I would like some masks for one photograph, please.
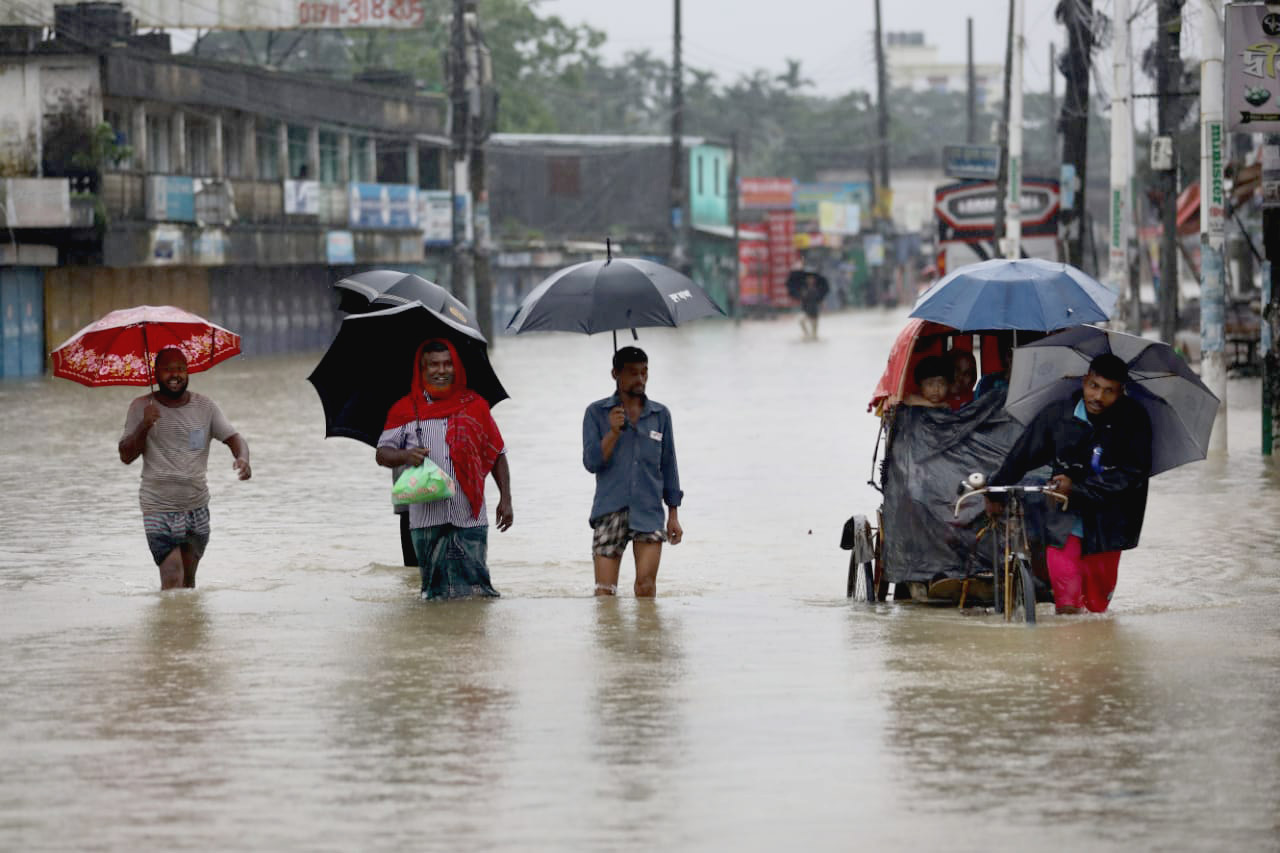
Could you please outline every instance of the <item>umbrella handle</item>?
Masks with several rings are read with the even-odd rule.
[[[149,345],[147,339],[146,328],[147,324],[145,322],[140,324],[143,343],[144,345],[144,356],[148,377],[148,385],[149,391],[153,391],[151,387],[154,381],[151,356],[150,357]]]

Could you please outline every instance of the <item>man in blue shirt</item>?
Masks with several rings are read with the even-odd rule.
[[[666,407],[648,398],[645,393],[648,375],[648,356],[639,348],[626,346],[614,353],[612,374],[617,392],[586,407],[583,425],[583,460],[585,468],[596,476],[596,488],[590,519],[593,535],[593,555],[596,596],[616,595],[622,554],[629,540],[633,542],[636,576],[634,588],[636,597],[654,597],[663,541],[679,544],[683,535],[677,512],[682,500],[670,413]],[[668,508],[663,522],[663,503]]]

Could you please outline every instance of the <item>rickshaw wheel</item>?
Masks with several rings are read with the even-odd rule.
[[[1023,557],[1017,560],[1017,571],[1013,576],[1015,608],[1021,606],[1026,624],[1032,625],[1036,623],[1036,613],[1035,608],[1036,602],[1034,578],[1031,567],[1030,562]]]

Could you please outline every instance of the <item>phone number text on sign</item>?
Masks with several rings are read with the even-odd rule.
[[[411,27],[421,25],[425,19],[424,0],[339,0],[339,2],[299,2],[297,8],[297,27]]]

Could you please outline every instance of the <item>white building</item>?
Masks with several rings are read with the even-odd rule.
[[[917,91],[958,92],[963,93],[967,91],[968,70],[965,61],[953,62],[939,61],[937,47],[926,43],[924,33],[919,31],[905,32],[890,32],[886,34],[885,55],[890,87]],[[1002,95],[1003,77],[1003,64],[975,63],[976,106],[980,111],[999,101]]]

